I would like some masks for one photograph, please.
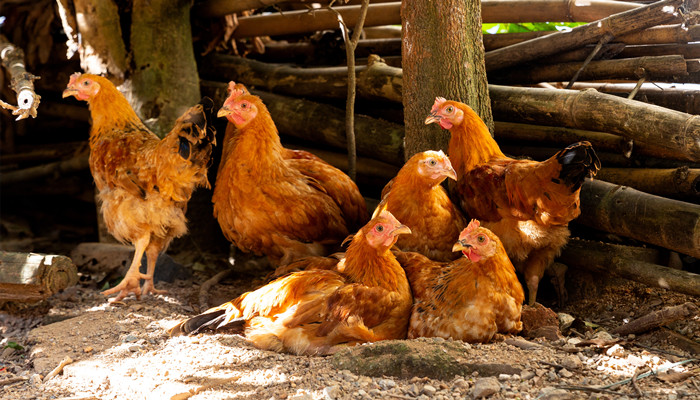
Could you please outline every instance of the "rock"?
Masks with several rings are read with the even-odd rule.
[[[559,329],[557,326],[542,326],[530,332],[533,338],[537,338],[542,337],[550,341],[555,341],[563,338]]]
[[[288,398],[290,400],[313,400],[313,397],[309,392],[305,391],[301,391]]]
[[[604,331],[598,331],[593,335],[593,339],[596,339],[606,341],[611,341],[613,340],[612,336],[608,333]]]
[[[568,356],[563,360],[561,361],[561,365],[567,369],[572,370],[576,370],[581,369],[583,365],[581,361],[578,356],[570,355],[572,356]]]
[[[618,344],[613,345],[613,346],[606,350],[606,355],[613,357],[623,357],[624,355],[624,348]]]
[[[546,387],[541,390],[539,395],[537,398],[541,400],[572,400],[578,398],[574,394],[570,392],[565,390],[552,387]]]
[[[557,332],[557,340],[561,335],[559,328],[559,319],[556,313],[552,310],[543,306],[536,302],[534,306],[525,305],[522,309],[521,318],[523,325],[523,329],[520,334],[524,337],[529,338],[541,337],[545,334],[551,335],[553,331]],[[547,329],[539,332],[536,332],[544,327],[551,327]]]
[[[558,373],[559,376],[565,378],[569,378],[573,376],[574,376],[574,374],[565,368],[562,368]]]
[[[390,379],[380,379],[378,382],[379,385],[382,390],[388,390],[394,388],[396,385],[395,381],[394,381]]]
[[[511,379],[511,375],[505,374],[499,374],[498,379],[500,381],[506,381]]]
[[[512,337],[514,338],[509,338],[505,340],[505,343],[522,349],[527,350],[535,349],[541,347],[539,344],[518,338]]]
[[[564,313],[557,313],[557,315],[559,322],[559,327],[561,331],[565,331],[571,326],[575,319],[574,317],[568,314]]]
[[[429,397],[430,397],[434,396],[437,391],[438,390],[434,387],[430,385],[426,385],[423,387],[422,394],[423,394]]]
[[[136,341],[137,339],[138,341],[138,337],[130,334],[125,337],[123,337],[125,338],[121,341],[127,343]]]
[[[471,392],[473,398],[477,399],[487,397],[494,394],[499,392],[501,389],[500,385],[497,379],[492,377],[486,378],[480,378],[476,380],[474,387]]]
[[[143,346],[135,344],[128,347],[128,350],[131,352],[137,352],[141,350]]]
[[[7,360],[13,356],[16,352],[16,350],[15,349],[10,347],[6,347],[2,352],[0,355],[0,359]]]
[[[34,387],[41,387],[43,383],[42,376],[39,374],[32,374],[29,380],[30,385]]]
[[[531,379],[535,377],[535,373],[533,371],[527,370],[523,370],[520,375],[521,379],[526,381]]]
[[[438,342],[418,339],[410,341],[384,341],[347,348],[335,354],[332,359],[332,363],[335,368],[350,370],[356,374],[376,377],[389,376],[409,379],[414,376],[445,380],[453,379],[455,375],[466,376],[476,373],[482,376],[496,376],[502,373],[511,375],[520,373],[520,370],[509,364],[478,364],[467,362],[468,358],[463,343],[458,341],[446,341]]]

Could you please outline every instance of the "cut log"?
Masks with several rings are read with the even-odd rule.
[[[644,249],[598,242],[588,241],[572,238],[563,250],[558,260],[572,268],[589,270],[598,275],[608,273],[653,287],[660,287],[677,292],[696,296],[700,295],[700,275],[658,265],[648,258]]]
[[[663,82],[672,82],[678,77],[688,75],[686,60],[680,55],[667,55],[669,56],[647,57],[593,61],[588,64],[578,77],[579,80],[590,80],[621,79],[636,80],[642,77]],[[541,82],[564,81],[571,79],[584,64],[580,62],[569,62],[549,65],[539,65],[528,68],[517,67],[499,70],[489,74],[489,81],[496,84],[535,83]]]
[[[700,259],[700,205],[659,197],[630,188],[598,180],[587,180],[583,185],[580,196],[581,202],[581,214],[575,221],[580,224],[638,240],[695,257]]]
[[[610,332],[622,336],[630,335],[648,331],[681,319],[693,319],[698,313],[698,307],[690,301],[680,305],[667,307],[656,311],[651,312],[626,324],[619,326]]]
[[[596,178],[605,181],[619,185],[628,186],[644,192],[660,196],[685,200],[696,203],[700,203],[700,169],[689,169],[687,166],[674,169],[652,169],[630,168],[604,168],[599,171]]]
[[[17,253],[0,251],[0,302],[10,301],[25,302],[36,302],[75,284],[78,282],[77,269],[70,258],[59,255],[51,255],[32,253]]]
[[[327,105],[296,98],[291,98],[264,92],[252,91],[256,95],[260,96],[270,112],[277,127],[281,134],[297,137],[312,142],[324,143],[339,149],[345,149],[345,114],[343,110]],[[358,115],[355,121],[358,154],[394,165],[403,165],[403,126],[372,118]],[[217,103],[222,103],[227,94],[225,83],[215,82],[202,82],[202,90]]]
[[[595,43],[605,36],[615,37],[639,31],[653,26],[675,22],[680,8],[692,10],[698,9],[698,0],[664,0],[655,3],[616,14],[589,24],[573,28],[571,31],[555,33],[487,52],[486,57],[486,70],[490,71],[510,67],[547,56],[586,45]]]
[[[616,56],[619,58],[632,58],[650,56],[675,55],[680,55],[687,59],[700,58],[700,46],[696,43],[691,44],[661,44],[645,45],[627,46]]]
[[[644,83],[633,99],[691,114],[700,114],[700,90],[694,89],[690,89],[679,86],[675,86],[666,85],[659,88],[659,84],[650,84]],[[600,92],[627,97],[637,84],[631,83],[598,83],[580,82],[574,84],[572,88],[578,90],[593,88]]]
[[[591,90],[579,91],[513,87],[490,85],[490,93],[495,118],[504,121],[537,123],[618,134],[633,140],[663,148],[674,154],[675,158],[692,161],[700,159],[700,117],[632,100],[623,99]]]
[[[566,21],[591,22],[621,12],[638,8],[640,4],[601,0],[590,0],[582,4],[565,0],[540,0],[541,7],[532,7],[531,2],[524,0],[482,0],[482,22],[529,22]],[[314,9],[299,11],[288,11],[281,13],[243,17],[238,18],[239,24],[233,34],[234,39],[255,36],[271,36],[307,33],[317,31],[338,29],[336,13],[326,9]],[[370,5],[365,26],[371,27],[376,26],[401,24],[400,11],[400,2],[387,3]],[[359,14],[360,6],[339,6],[333,8],[339,12],[347,25],[355,25]],[[223,16],[220,11],[215,14],[211,12],[209,16]],[[664,22],[660,22],[649,25],[657,25]]]
[[[648,28],[644,30],[616,37],[611,41],[615,43],[622,43],[630,45],[656,44],[675,43],[686,43],[700,41],[700,25],[692,25],[688,27],[677,25],[667,25]],[[536,38],[549,35],[556,33],[556,31],[534,31],[532,32],[525,32],[498,34],[485,34],[483,42],[486,51],[493,50]]]

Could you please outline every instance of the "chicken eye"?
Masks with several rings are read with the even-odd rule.
[[[486,239],[485,236],[481,235],[480,234],[477,238],[478,242],[481,243],[485,242]]]
[[[381,225],[377,225],[379,226],[375,226],[377,227],[375,228],[377,232],[382,232],[384,229],[385,228]]]
[[[88,82],[87,80],[83,82],[84,87],[85,86],[88,86],[89,84],[89,80]]]
[[[436,166],[437,162],[435,161],[437,160],[431,159],[430,158],[428,162],[430,166]]]
[[[247,103],[241,103],[240,107],[243,109],[247,108],[248,104],[247,106]]]
[[[446,113],[452,113],[454,111],[454,107],[453,106],[449,106],[445,108]]]

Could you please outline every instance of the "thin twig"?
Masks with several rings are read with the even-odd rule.
[[[669,369],[692,362],[697,361],[697,359],[688,359],[681,361],[677,362],[664,367],[659,368],[637,376],[637,380],[645,378],[649,376],[659,374],[657,373],[663,372]],[[629,378],[601,387],[601,389],[608,389],[629,383],[632,380]]]
[[[609,33],[601,37],[596,46],[583,63],[572,79],[569,82],[566,87],[566,89],[571,89],[571,88],[578,78],[595,56],[601,49],[603,45],[604,45],[615,37]]]
[[[619,396],[621,393],[617,391],[609,390],[609,389],[593,387],[583,386],[556,385],[557,388],[568,390],[587,391],[592,392],[603,393],[614,394]]]
[[[208,301],[208,293],[211,288],[218,283],[227,276],[232,273],[233,269],[227,269],[218,273],[203,283],[200,288],[198,297],[199,301],[200,311],[203,311],[209,308]]]
[[[637,367],[633,376],[631,379],[631,384],[637,393],[639,397],[645,397],[644,393],[642,392],[637,383],[637,381],[638,375],[646,368],[641,368]]]
[[[46,375],[46,376],[43,381],[44,383],[46,382],[63,371],[64,367],[69,364],[73,362],[72,358],[68,356],[66,356],[59,364],[59,365]]]
[[[24,377],[11,377],[13,378],[9,378],[2,380],[0,380],[0,387],[2,387],[11,384],[28,380],[28,378]]]
[[[646,78],[646,76],[642,76],[638,81],[636,85],[633,89],[629,94],[627,98],[631,100],[632,99],[634,98],[644,82],[645,82]]]

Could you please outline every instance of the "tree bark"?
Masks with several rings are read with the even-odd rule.
[[[676,77],[688,75],[686,60],[680,55],[670,55],[666,56],[630,58],[622,59],[593,61],[588,64],[577,78],[583,80],[625,79],[636,80],[642,77],[658,81],[673,82]],[[490,81],[495,84],[520,84],[544,82],[567,81],[571,79],[582,66],[582,62],[569,62],[557,64],[533,66],[529,68],[516,67],[495,71],[489,75]]]
[[[650,84],[644,83],[633,99],[656,105],[690,114],[700,114],[700,90],[678,87],[659,87],[654,84]],[[627,97],[637,84],[631,83],[595,83],[581,82],[574,84],[572,88],[576,90],[592,88],[597,90],[598,92]]]
[[[162,137],[170,131],[176,119],[190,107],[200,101],[199,80],[192,42],[190,23],[190,0],[135,0],[133,6],[131,32],[131,45],[134,67],[128,99],[136,112],[142,119],[158,136]]]
[[[688,202],[700,203],[700,169],[690,169],[686,166],[673,169],[654,169],[632,168],[604,168],[599,171],[596,178],[612,183],[631,187],[641,191],[659,196],[690,201]]]
[[[677,21],[676,13],[680,7],[690,10],[698,9],[698,0],[663,0],[652,4],[616,14],[592,23],[574,28],[567,32],[559,32],[498,49],[490,51],[486,54],[485,62],[487,71],[491,71],[509,67],[588,44],[596,43],[606,35],[614,37],[627,34],[658,25]],[[674,12],[667,11],[670,6]]]
[[[619,326],[611,331],[612,334],[616,334],[622,336],[626,336],[630,334],[635,334],[648,331],[681,319],[691,319],[698,314],[698,306],[690,302],[687,302],[681,305],[666,307],[660,310],[654,311],[623,325]]]
[[[345,114],[343,110],[327,105],[297,98],[292,98],[254,90],[252,93],[261,97],[272,116],[278,129],[281,134],[299,138],[310,142],[323,143],[338,149],[346,149],[345,132]],[[404,130],[402,126],[388,122],[360,115],[355,115],[355,127],[357,138],[357,154],[390,164],[400,166],[404,163],[403,144]],[[226,83],[206,81],[201,84],[206,94],[213,99],[219,105],[227,96]]]
[[[656,245],[685,254],[700,258],[700,205],[674,200],[652,195],[627,187],[596,180],[587,180],[583,185],[580,196],[581,202],[581,216],[574,221],[580,224]]]
[[[403,2],[401,11],[402,21],[403,43],[402,47],[403,71],[406,75],[403,91],[404,121],[406,132],[405,145],[407,158],[418,152],[431,149],[440,149],[447,150],[449,138],[434,127],[426,126],[424,120],[437,96],[460,100],[470,105],[493,131],[493,126],[484,61],[484,51],[482,46],[473,44],[482,42],[480,5],[478,0],[452,0],[437,2],[426,0]]]
[[[50,255],[31,253],[17,253],[0,251],[0,294],[0,302],[9,301],[32,302],[38,301],[77,283],[78,279],[76,267],[68,256]]]
[[[118,8],[113,0],[74,0],[75,12],[82,18],[76,18],[81,43],[79,50],[82,71],[98,75],[106,75],[116,78],[119,84],[123,81],[127,68],[127,50],[123,39]]]
[[[618,134],[633,140],[663,148],[675,155],[676,158],[692,161],[700,159],[700,117],[671,110],[661,107],[616,97],[591,90],[581,91],[510,87],[490,85],[490,92],[495,117],[501,120],[516,122],[531,122]]]
[[[572,238],[564,248],[558,260],[570,267],[589,270],[597,274],[604,274],[609,273],[630,280],[638,282],[654,287],[660,287],[677,292],[696,296],[700,295],[700,275],[695,274],[658,265],[651,260],[645,259],[645,255],[637,251],[632,247],[583,240]]]

